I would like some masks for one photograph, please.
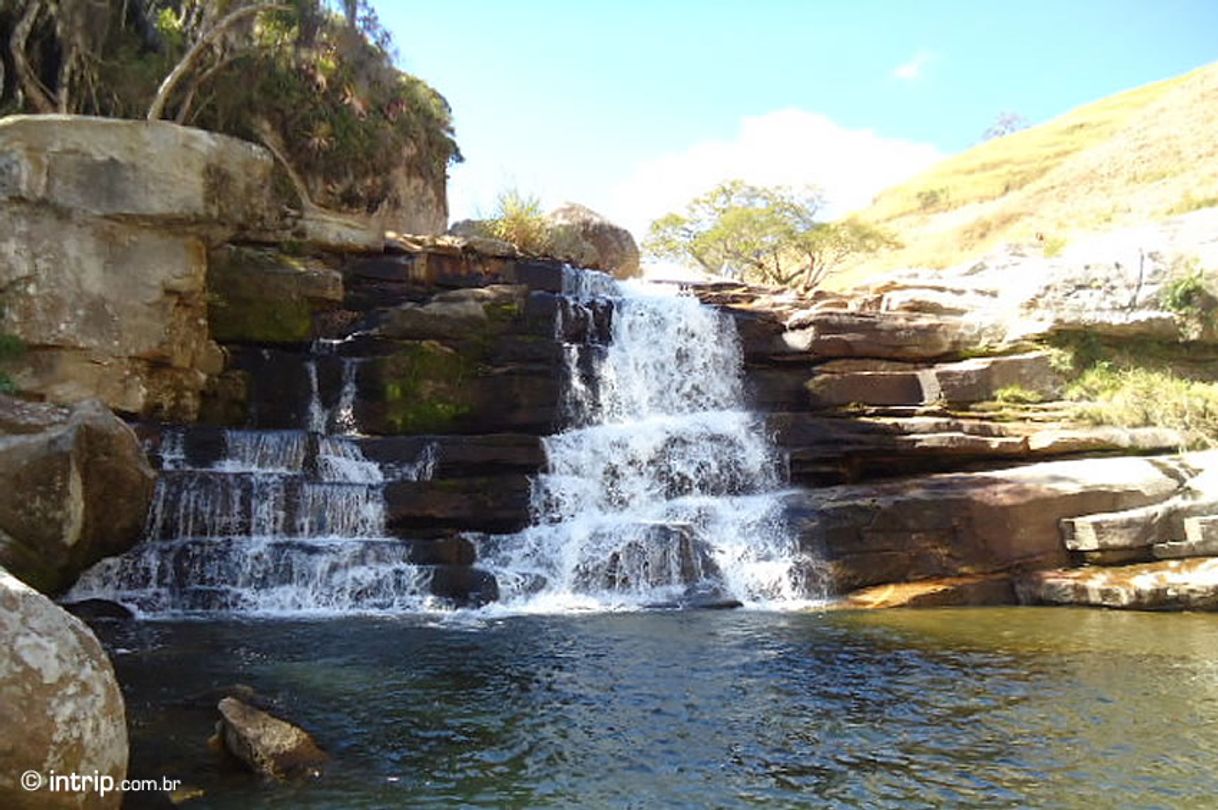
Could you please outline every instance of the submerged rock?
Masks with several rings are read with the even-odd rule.
[[[217,733],[224,745],[225,749],[252,771],[279,779],[298,776],[317,776],[329,758],[317,745],[311,736],[301,728],[232,697],[225,697],[217,706],[222,718],[217,725]]]
[[[77,792],[48,790],[45,780],[52,774],[100,775],[119,783],[126,776],[128,755],[124,702],[109,659],[86,625],[0,568],[0,725],[4,736],[0,746],[0,807],[15,808],[118,808],[122,800],[121,790]],[[31,770],[43,780],[41,789],[32,790],[17,780]]]

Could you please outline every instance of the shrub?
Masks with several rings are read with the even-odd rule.
[[[1060,236],[1051,236],[1044,239],[1043,246],[1043,255],[1048,258],[1059,256],[1062,252],[1067,244],[1067,238]]]
[[[1172,428],[1183,433],[1189,445],[1218,445],[1218,384],[1187,379],[1168,371],[1144,368],[1118,368],[1108,362],[1100,362],[1085,372],[1067,388],[1066,398],[1086,402],[1079,409],[1079,414],[1092,423],[1130,427],[1153,426]]]
[[[1036,404],[1042,402],[1044,398],[1040,393],[1031,390],[1018,385],[1012,385],[1001,388],[995,392],[995,401],[1005,404]]]
[[[495,208],[489,217],[476,221],[475,226],[479,234],[512,243],[524,253],[561,259],[577,264],[583,264],[595,259],[596,251],[580,234],[577,228],[569,225],[556,225],[546,217],[537,198],[512,188],[498,194]]]

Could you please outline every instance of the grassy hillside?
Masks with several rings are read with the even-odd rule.
[[[844,287],[882,271],[905,266],[947,267],[1006,242],[1042,241],[1049,253],[1060,249],[1079,233],[1120,227],[1218,204],[1218,64],[1201,68],[1186,75],[1130,90],[1079,108],[1045,124],[980,144],[940,163],[906,183],[883,192],[859,216],[890,231],[905,245],[848,267],[829,281],[829,286]]]

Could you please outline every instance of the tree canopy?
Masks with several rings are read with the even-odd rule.
[[[894,246],[894,241],[879,229],[852,218],[828,223],[817,219],[825,198],[817,188],[758,187],[733,179],[692,200],[681,213],[670,213],[653,222],[643,247],[651,256],[694,264],[709,273],[758,282],[789,285],[799,282],[804,289],[812,289],[849,255]]]
[[[392,188],[386,172],[403,164],[438,185],[443,182],[450,160],[459,160],[447,101],[425,83],[394,68],[391,39],[365,0],[0,0],[0,113],[75,113],[125,118],[163,118],[264,143],[277,155],[302,200],[350,210],[377,208]]]

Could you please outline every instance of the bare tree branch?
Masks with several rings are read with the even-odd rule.
[[[53,113],[57,109],[50,94],[38,79],[31,69],[25,54],[25,47],[29,36],[42,10],[42,0],[32,0],[26,8],[21,18],[14,27],[10,40],[10,50],[20,87],[36,111],[40,113]]]
[[[290,6],[275,4],[243,6],[222,18],[200,38],[187,52],[161,83],[147,115],[147,120],[151,121],[158,120],[163,117],[164,109],[173,90],[185,75],[195,68],[206,53],[209,47],[225,30],[246,17],[266,11],[279,10],[289,10]]]

